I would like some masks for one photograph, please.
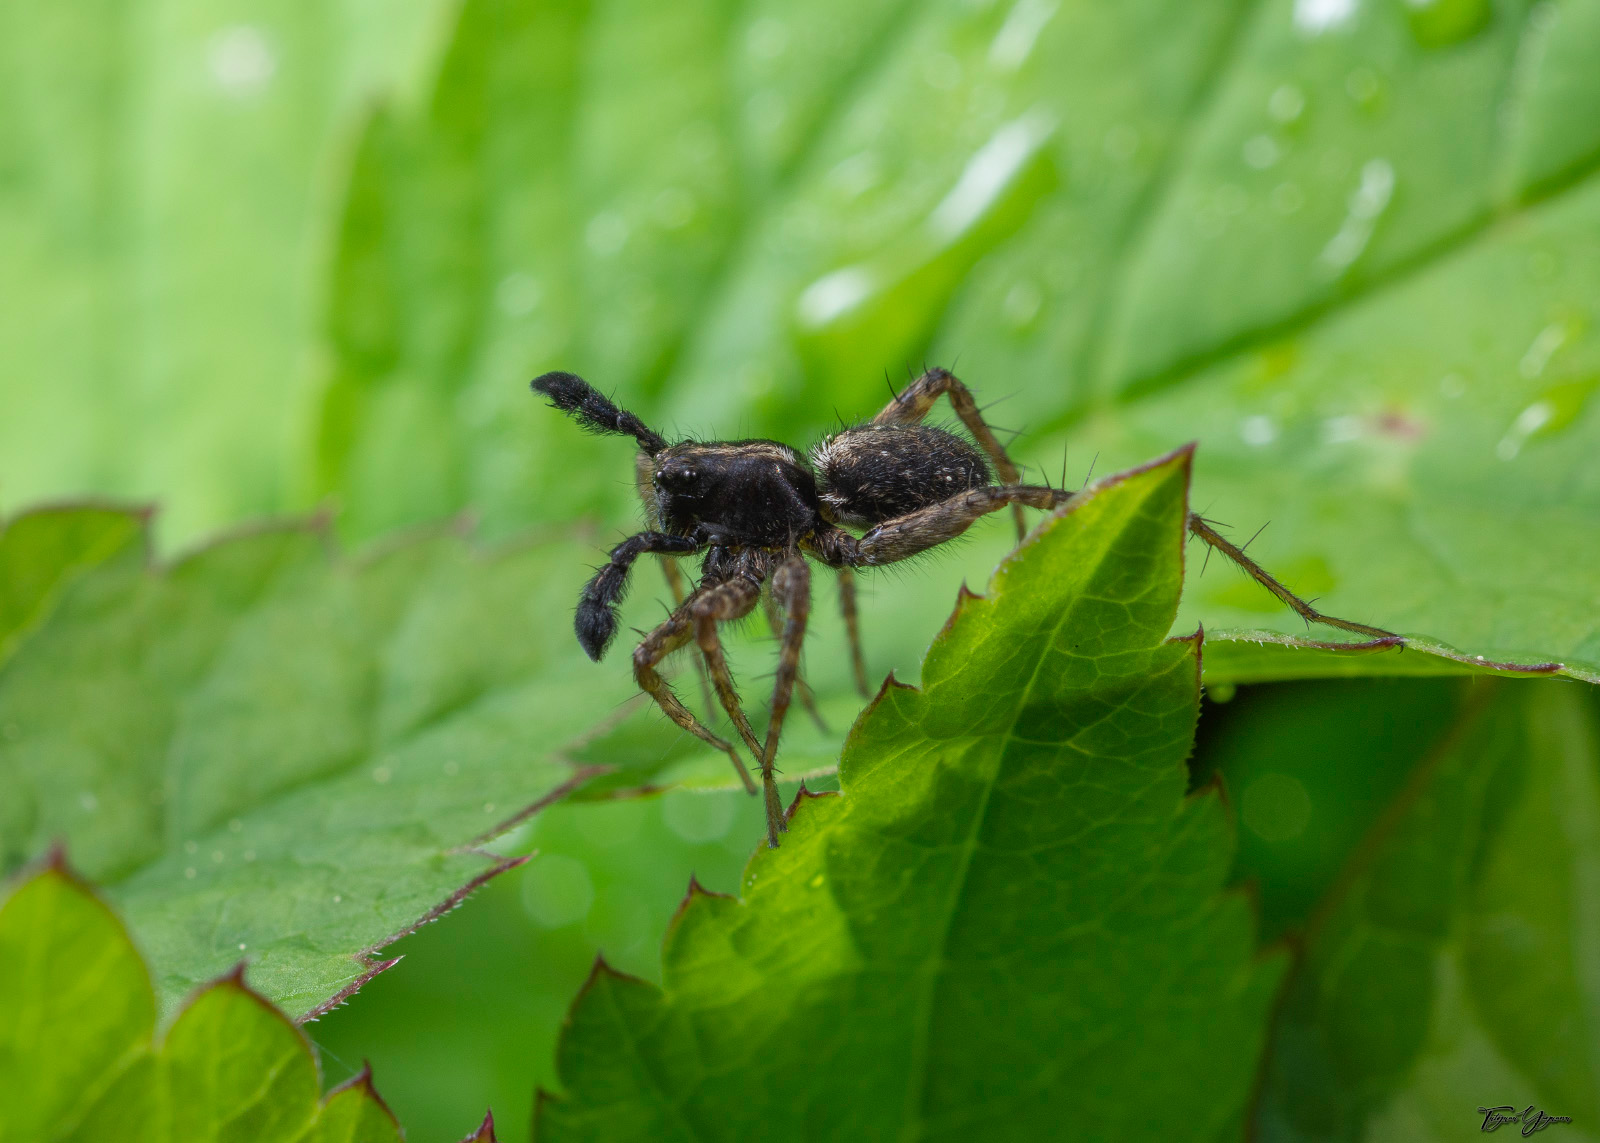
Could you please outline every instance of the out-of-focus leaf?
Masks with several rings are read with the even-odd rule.
[[[245,985],[239,973],[206,985],[190,998],[160,1041],[156,1041],[156,997],[143,962],[117,917],[58,858],[16,886],[0,908],[0,1140],[10,1142],[127,1140],[133,1143],[286,1143],[398,1143],[401,1133],[364,1073],[320,1102],[318,1071],[310,1044],[285,1015]]]
[[[329,386],[319,447],[321,485],[341,496],[356,534],[468,502],[502,523],[620,505],[628,490],[611,449],[536,411],[524,381],[555,364],[585,372],[653,417],[731,436],[735,426],[805,433],[881,394],[880,369],[917,357],[972,266],[1021,227],[1051,194],[1066,195],[1065,226],[1101,250],[1131,215],[1236,20],[1234,3],[1092,6],[869,3],[616,5],[469,0],[426,114],[379,117],[368,131],[347,206],[331,297]],[[1144,143],[1136,161],[1104,173],[1097,162],[1106,130],[1134,123]]]
[[[1204,705],[1191,766],[1192,782],[1202,784],[1220,777],[1239,821],[1239,844],[1232,878],[1250,883],[1259,902],[1264,940],[1303,928],[1335,883],[1357,845],[1406,784],[1409,776],[1454,727],[1472,684],[1460,679],[1356,679],[1289,682],[1239,688],[1236,696]],[[1208,699],[1227,691],[1208,685]]]
[[[1305,957],[1292,976],[1270,1049],[1257,1126],[1264,1140],[1444,1140],[1480,1131],[1484,1116],[1475,1109],[1508,1105],[1519,1116],[1531,1105],[1572,1122],[1555,1126],[1565,1137],[1592,1139],[1600,1111],[1600,1017],[1594,984],[1600,946],[1596,869],[1600,867],[1600,709],[1590,691],[1572,685],[1479,682],[1445,742],[1427,757],[1367,839],[1307,941]]]
[[[24,634],[50,610],[54,600],[74,576],[118,554],[127,556],[143,523],[138,514],[111,507],[100,510],[85,508],[67,515],[47,510],[24,513],[8,522],[0,533],[0,663],[4,662]]]
[[[1600,405],[1589,400],[1600,378],[1600,344],[1589,335],[1600,274],[1600,188],[1587,185],[1296,334],[1240,355],[1083,428],[1084,448],[1099,448],[1112,465],[1145,455],[1174,432],[1200,437],[1205,481],[1200,506],[1243,530],[1271,522],[1250,553],[1328,609],[1396,630],[1446,641],[1471,660],[1562,663],[1591,682],[1600,672],[1600,591],[1590,570],[1600,559],[1593,519],[1600,504],[1600,461],[1590,443],[1600,429]],[[1267,595],[1213,560],[1205,578],[1190,578],[1183,616],[1215,627],[1295,629],[1300,625]],[[1244,647],[1250,678],[1269,668],[1282,677],[1327,669],[1317,656]],[[1418,664],[1388,653],[1339,667],[1408,673]],[[1211,669],[1227,675],[1231,647],[1217,646]]]
[[[224,539],[169,566],[149,567],[138,513],[109,528],[104,512],[64,509],[23,518],[16,544],[0,532],[0,557],[77,558],[71,540],[98,531],[123,545],[68,582],[0,671],[0,850],[8,870],[62,839],[140,933],[167,1008],[195,984],[248,957],[253,985],[297,1016],[322,1010],[386,965],[377,952],[398,934],[449,907],[508,862],[477,847],[597,770],[565,756],[634,691],[631,678],[584,660],[564,619],[586,573],[583,545],[557,538],[489,553],[448,532],[420,535],[355,560],[333,558],[319,527],[289,524]]]
[[[347,151],[361,108],[378,92],[406,92],[420,80],[452,6],[442,0],[340,0],[310,5],[261,0],[174,3],[90,1],[65,5],[6,5],[0,16],[0,297],[0,496],[8,507],[44,496],[94,492],[161,499],[164,535],[181,538],[306,498],[293,475],[316,395],[311,361],[324,245],[335,221]]]
[[[659,980],[661,941],[690,877],[711,890],[732,890],[764,829],[763,806],[740,790],[706,792],[677,789],[656,797],[552,805],[502,842],[502,849],[537,852],[537,859],[496,879],[441,924],[425,926],[392,947],[403,963],[365,986],[358,1000],[307,1026],[331,1075],[338,1060],[348,1068],[367,1058],[383,1077],[389,1103],[415,1139],[454,1139],[460,1124],[487,1105],[494,1108],[497,1133],[514,1140],[529,1139],[534,1091],[555,1086],[555,1042],[572,999],[588,975],[598,949],[615,968]]]
[[[992,598],[967,597],[930,653],[920,690],[889,684],[846,747],[841,796],[799,800],[782,848],[759,851],[747,869],[740,899],[691,892],[666,943],[662,989],[599,966],[571,1014],[558,1057],[566,1095],[546,1099],[538,1112],[541,1139],[918,1137],[976,1139],[1055,1134],[1084,1091],[1097,1093],[1096,1114],[1073,1122],[1077,1136],[1211,1139],[1245,1104],[1282,958],[1257,959],[1246,901],[1219,892],[1230,856],[1228,824],[1217,796],[1184,797],[1185,768],[1198,702],[1199,639],[1168,641],[1180,584],[1189,454],[1182,453],[1110,482],[1051,522],[996,573]]]
[[[1272,522],[1253,553],[1328,610],[1416,635],[1429,653],[1348,658],[1250,644],[1249,632],[1296,633],[1297,621],[1263,592],[1222,569],[1192,580],[1180,627],[1203,619],[1214,638],[1208,670],[1219,681],[1357,674],[1464,673],[1482,661],[1600,676],[1599,601],[1581,571],[1597,562],[1596,404],[1594,163],[1600,149],[1600,87],[1589,64],[1600,38],[1600,2],[1431,4],[1204,3],[755,5],[741,10],[574,9],[468,2],[429,115],[375,123],[346,214],[322,444],[322,486],[345,498],[356,533],[467,502],[498,524],[597,509],[621,524],[629,494],[620,447],[582,439],[525,400],[524,378],[554,365],[584,372],[665,427],[724,437],[771,431],[802,445],[834,419],[869,416],[883,397],[874,378],[925,359],[957,364],[1003,425],[1068,430],[1074,464],[1130,465],[1195,437],[1203,443],[1196,502],[1246,534]],[[344,331],[383,297],[382,351],[362,351]],[[1018,451],[1053,476],[1061,451],[1036,439]],[[926,612],[951,589],[943,581],[916,600]]]

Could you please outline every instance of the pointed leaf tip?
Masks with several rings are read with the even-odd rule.
[[[464,1139],[461,1143],[497,1143],[497,1139],[495,1134],[492,1110],[488,1110],[481,1125],[471,1134]]]

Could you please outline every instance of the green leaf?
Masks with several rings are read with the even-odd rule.
[[[1270,1048],[1257,1125],[1262,1139],[1447,1139],[1482,1127],[1474,1108],[1511,1105],[1516,1115],[1532,1104],[1547,1114],[1571,1116],[1563,1134],[1591,1140],[1600,1111],[1600,1010],[1594,972],[1600,956],[1595,870],[1600,867],[1600,705],[1584,688],[1479,681],[1445,741],[1429,755],[1367,839],[1307,940],[1305,956],[1291,979]]]
[[[260,1143],[397,1143],[402,1134],[365,1074],[319,1101],[317,1064],[308,1041],[285,1015],[244,985],[240,972],[205,986],[190,998],[160,1042],[155,1041],[157,1002],[145,966],[121,922],[57,855],[47,866],[16,886],[0,908],[0,1141],[26,1143],[44,1140],[104,1140]]]
[[[109,507],[102,509],[84,508],[67,516],[46,510],[24,513],[9,521],[0,535],[0,663],[4,662],[18,642],[52,607],[57,596],[76,575],[128,550],[142,523],[138,514]]]
[[[335,220],[349,137],[364,106],[379,92],[404,92],[421,80],[452,6],[439,0],[377,4],[346,0],[307,7],[268,0],[197,0],[179,5],[91,0],[65,7],[8,4],[0,17],[0,297],[0,377],[0,490],[8,507],[41,497],[96,492],[161,498],[166,535],[180,538],[305,499],[293,473],[317,394],[309,361],[317,321],[321,248]]]
[[[1192,569],[1180,627],[1204,620],[1213,642],[1206,670],[1216,682],[1348,674],[1472,673],[1480,662],[1600,678],[1592,585],[1600,471],[1585,444],[1596,428],[1595,201],[1600,3],[1430,4],[1201,3],[844,5],[588,9],[468,2],[427,116],[387,116],[371,128],[348,204],[331,312],[335,347],[321,433],[321,486],[343,497],[356,535],[465,503],[483,507],[492,528],[585,510],[622,522],[628,492],[617,451],[530,407],[519,381],[554,366],[582,371],[660,424],[718,436],[768,432],[802,444],[833,421],[874,412],[877,374],[923,360],[954,362],[1008,425],[1066,432],[1072,456],[1120,468],[1198,437],[1197,504],[1247,534],[1272,523],[1251,552],[1326,609],[1416,635],[1412,654],[1323,655],[1269,595],[1222,568]],[[1056,471],[1062,443],[1034,436],[1016,446],[1035,471]],[[895,591],[931,611],[957,576]],[[358,344],[355,332],[381,296],[385,335]]]
[[[1250,883],[1260,907],[1263,934],[1268,940],[1304,927],[1340,878],[1360,840],[1403,790],[1409,777],[1455,728],[1475,683],[1460,679],[1357,679],[1302,681],[1243,688],[1226,703],[1213,701],[1204,706],[1191,769],[1197,784],[1223,780],[1239,820],[1239,841],[1232,881]],[[1208,688],[1210,698],[1221,688]]]
[[[71,556],[69,540],[100,528],[123,544],[63,587],[0,673],[0,852],[8,871],[62,839],[136,929],[152,960],[164,1009],[201,981],[248,957],[253,985],[298,1017],[324,1010],[388,964],[377,952],[397,935],[451,907],[479,882],[516,863],[480,845],[603,768],[569,761],[565,753],[634,692],[630,678],[588,664],[562,621],[586,571],[584,545],[558,538],[484,553],[449,531],[418,535],[355,560],[333,558],[321,528],[288,524],[226,538],[169,566],[149,567],[141,515],[127,515],[122,529],[106,528],[103,513],[65,509],[26,517],[0,536],[0,567],[28,551]]]
[[[921,691],[890,683],[853,732],[841,768],[842,796],[798,799],[783,847],[756,853],[737,900],[691,890],[666,943],[662,989],[598,966],[570,1017],[557,1060],[567,1094],[540,1105],[540,1138],[1049,1137],[1084,1090],[1096,1093],[1096,1113],[1073,1127],[1084,1138],[1211,1138],[1244,1107],[1283,958],[1256,958],[1249,907],[1242,896],[1219,893],[1232,848],[1223,803],[1214,793],[1185,798],[1185,764],[1197,718],[1199,638],[1168,640],[1181,582],[1189,454],[1182,452],[1109,482],[1050,522],[997,572],[990,598],[967,596],[927,657]]]

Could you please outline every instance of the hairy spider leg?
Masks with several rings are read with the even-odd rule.
[[[977,518],[1013,503],[1038,508],[1055,508],[1081,494],[1041,486],[1005,485],[968,490],[940,503],[882,523],[858,539],[840,528],[819,533],[810,546],[826,564],[847,567],[878,566],[909,558],[958,536]],[[1197,514],[1190,512],[1187,521],[1188,530],[1237,565],[1308,622],[1316,622],[1380,640],[1396,640],[1400,637],[1387,630],[1330,616],[1315,610],[1253,561],[1241,549],[1216,532]]]
[[[704,657],[714,688],[722,706],[755,759],[761,759],[762,750],[744,713],[727,664],[717,628],[719,623],[737,620],[749,614],[759,602],[762,581],[742,571],[727,579],[697,591],[686,604],[693,622],[695,639]]]
[[[816,704],[814,693],[802,675],[797,677],[795,685],[802,704],[813,721],[824,734],[828,733],[829,729]],[[785,619],[781,611],[781,606],[774,592],[770,592],[763,596],[763,607],[771,631],[775,639],[782,642]]]
[[[991,459],[1001,482],[1009,485],[1021,483],[1020,472],[981,415],[969,389],[950,372],[941,368],[933,368],[926,371],[893,399],[870,423],[877,425],[917,423],[925,418],[940,395],[947,396],[957,415]],[[1027,534],[1022,502],[1013,502],[1018,542]]]
[[[768,845],[775,849],[778,845],[778,833],[787,830],[775,779],[775,757],[781,732],[799,674],[800,659],[810,608],[810,570],[804,558],[797,553],[790,553],[772,575],[772,595],[782,608],[785,621],[781,639],[780,657],[774,684],[770,718],[764,750],[759,755],[768,824]]]
[[[1247,556],[1243,549],[1233,544],[1218,533],[1198,514],[1190,513],[1188,523],[1189,531],[1231,560],[1259,584],[1302,617],[1308,623],[1315,622],[1382,640],[1390,640],[1399,638],[1396,634],[1380,628],[1327,615],[1316,610],[1308,603],[1298,597],[1273,576]]]
[[[954,539],[980,517],[1011,504],[1048,509],[1071,500],[1076,494],[1043,486],[1019,485],[992,485],[961,492],[944,501],[886,521],[874,527],[858,539],[841,528],[819,531],[812,546],[824,563],[837,567],[870,567],[898,562]]]
[[[643,505],[648,523],[657,527],[660,523],[653,481],[655,466],[654,458],[647,452],[641,451],[635,455],[636,489]],[[681,605],[687,596],[685,581],[675,555],[662,553],[658,559],[675,608]],[[709,714],[714,710],[711,687],[704,658],[697,652],[693,660],[705,711]]]
[[[633,652],[635,680],[640,689],[651,696],[662,710],[675,724],[728,755],[748,794],[757,794],[757,788],[744,762],[733,745],[718,736],[697,719],[678,699],[671,687],[655,668],[668,655],[689,643],[695,635],[691,611],[694,604],[703,594],[715,590],[715,584],[697,590],[664,621],[649,633]]]
[[[845,625],[851,653],[853,670],[856,686],[862,697],[870,699],[871,693],[860,638],[857,608],[855,576],[849,567],[838,569],[837,580],[841,612]]]

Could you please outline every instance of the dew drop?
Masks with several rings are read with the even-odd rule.
[[[1259,134],[1247,140],[1242,149],[1244,161],[1249,166],[1258,170],[1265,170],[1276,164],[1282,156],[1282,148],[1269,134]]]
[[[657,220],[668,229],[677,229],[686,225],[693,219],[696,205],[694,196],[684,188],[670,187],[661,191],[653,201],[652,212]]]
[[[1518,371],[1524,378],[1533,379],[1542,374],[1550,359],[1565,343],[1569,335],[1569,330],[1566,323],[1556,322],[1546,326],[1537,334],[1519,362]]]
[[[1382,82],[1376,72],[1369,67],[1361,66],[1350,71],[1345,78],[1344,86],[1348,96],[1359,105],[1370,106],[1377,101],[1382,91]]]
[[[798,316],[802,324],[813,328],[824,326],[857,307],[874,292],[875,282],[871,274],[863,267],[847,267],[819,278],[803,291],[797,303]]]
[[[827,177],[829,183],[847,198],[857,198],[882,180],[881,165],[875,153],[862,151],[843,159],[830,170]]]
[[[1054,121],[1044,112],[1032,111],[1002,125],[969,159],[956,183],[929,215],[928,228],[942,241],[951,241],[964,234],[990,211],[1054,131]]]
[[[251,25],[236,25],[221,30],[211,38],[207,55],[208,67],[217,86],[228,95],[239,98],[255,95],[265,90],[277,71],[277,58],[263,31]]]
[[[1360,416],[1350,415],[1343,415],[1329,418],[1322,423],[1322,438],[1325,443],[1335,444],[1344,443],[1358,439],[1363,435],[1363,424]]]
[[[1042,294],[1038,286],[1026,279],[1014,284],[1007,293],[1003,303],[1003,312],[1008,323],[1014,328],[1025,328],[1039,313],[1042,303]]]
[[[987,56],[991,65],[1002,71],[1015,71],[1023,65],[1031,54],[1040,33],[1059,9],[1059,0],[1017,0],[990,45]]]
[[[594,216],[585,228],[585,240],[591,251],[602,257],[610,257],[620,252],[627,242],[629,235],[629,225],[622,215],[614,211],[604,211]]]
[[[529,867],[522,880],[522,901],[524,909],[535,922],[545,928],[558,928],[584,921],[591,912],[595,896],[593,883],[585,863],[573,857],[554,854],[540,858]]]
[[[542,291],[536,279],[524,271],[514,271],[504,276],[497,285],[495,292],[496,303],[502,312],[512,317],[522,317],[534,311],[542,297]]]
[[[1255,415],[1244,419],[1239,426],[1239,435],[1246,444],[1255,447],[1262,447],[1276,441],[1278,434],[1278,428],[1272,419],[1263,415]]]
[[[1268,98],[1267,107],[1269,116],[1279,124],[1287,125],[1299,119],[1304,112],[1306,105],[1306,99],[1300,88],[1292,84],[1284,84],[1274,89]]]
[[[661,803],[662,818],[669,829],[680,838],[692,843],[703,843],[717,840],[725,836],[732,826],[737,807],[729,796],[686,791],[675,791],[665,796]]]
[[[1531,404],[1521,411],[1506,434],[1496,446],[1496,455],[1503,461],[1511,461],[1517,457],[1528,438],[1547,425],[1556,413],[1554,407],[1549,401],[1541,400]]]
[[[1285,182],[1277,185],[1269,195],[1269,203],[1275,212],[1284,215],[1294,214],[1304,206],[1306,196],[1297,183]]]
[[[746,35],[746,47],[751,56],[760,60],[773,60],[784,54],[788,47],[790,38],[788,29],[782,21],[767,16],[752,23]]]
[[[98,800],[95,794],[89,791],[84,791],[79,798],[80,805],[85,812],[92,813],[98,809]]]
[[[379,784],[387,784],[390,780],[392,776],[392,772],[389,767],[380,765],[372,770],[372,776],[374,781]]]
[[[1295,0],[1293,18],[1296,28],[1306,35],[1317,36],[1349,23],[1357,11],[1356,0]]]
[[[197,876],[197,871],[195,867],[186,867],[184,871],[184,875],[186,879],[195,879]]]
[[[751,128],[757,135],[772,137],[782,126],[787,115],[786,101],[778,92],[771,90],[763,90],[755,93],[746,101],[745,116]]]
[[[1347,214],[1340,228],[1321,251],[1319,259],[1333,274],[1341,272],[1355,262],[1367,247],[1377,221],[1391,201],[1396,180],[1393,166],[1385,158],[1374,158],[1362,166],[1359,183],[1347,201]]]

